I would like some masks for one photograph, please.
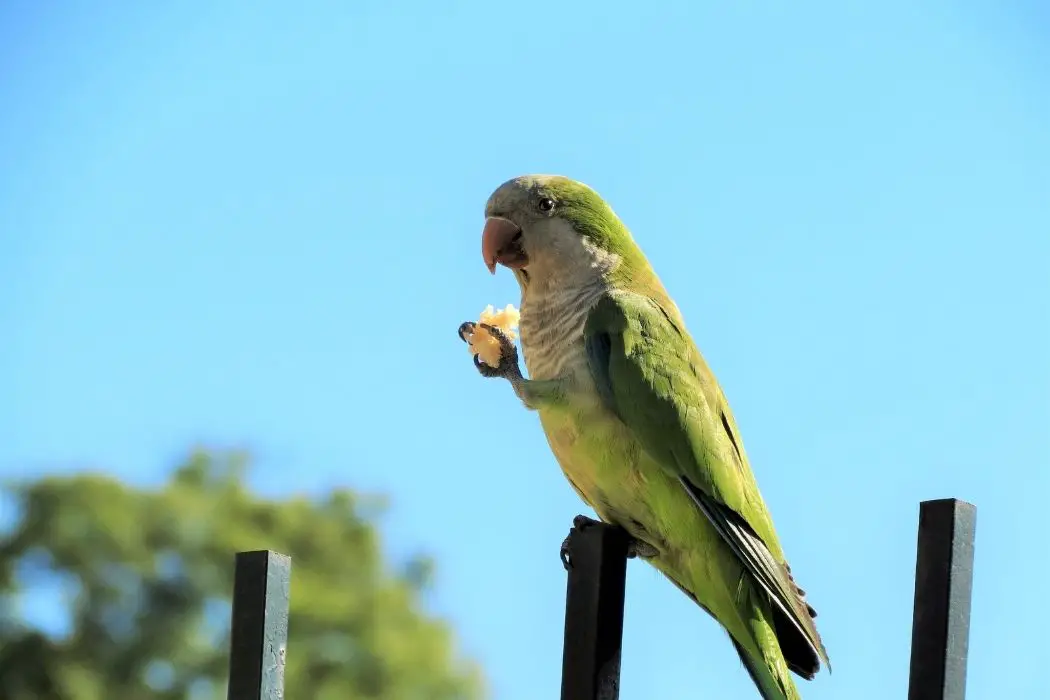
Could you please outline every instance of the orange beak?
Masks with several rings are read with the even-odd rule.
[[[501,264],[510,268],[520,268],[528,263],[528,258],[521,244],[522,229],[508,219],[493,216],[487,218],[482,235],[482,252],[484,261],[490,273],[495,274],[496,265]]]

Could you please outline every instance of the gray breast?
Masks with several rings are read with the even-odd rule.
[[[581,287],[555,291],[539,290],[529,290],[522,299],[520,326],[522,347],[527,370],[531,379],[549,379],[564,376],[585,366],[586,359],[582,341],[583,330],[587,315],[604,290],[603,285],[590,284]]]

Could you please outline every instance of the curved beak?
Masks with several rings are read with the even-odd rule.
[[[490,273],[495,274],[496,265],[501,264],[510,268],[520,268],[527,264],[528,258],[522,246],[521,241],[522,229],[506,218],[493,216],[486,219],[482,237],[482,252],[484,261]]]

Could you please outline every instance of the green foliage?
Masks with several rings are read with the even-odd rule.
[[[321,501],[295,496],[279,501],[262,500],[243,486],[247,460],[243,455],[214,455],[198,451],[160,489],[142,491],[98,473],[48,477],[10,489],[20,506],[21,518],[0,542],[0,697],[6,700],[193,700],[225,697],[230,595],[235,551],[273,549],[292,556],[291,615],[285,686],[289,700],[473,700],[481,696],[479,672],[455,657],[450,629],[420,611],[420,591],[432,573],[427,559],[410,562],[404,573],[393,572],[384,564],[374,520],[382,505],[341,489]],[[26,625],[16,609],[22,591],[47,576],[68,582],[72,595],[54,601],[55,609],[71,619],[71,633],[55,639]]]

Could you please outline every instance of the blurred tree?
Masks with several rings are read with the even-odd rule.
[[[431,563],[422,557],[408,563],[403,572],[392,572],[383,562],[374,521],[383,504],[340,489],[321,501],[294,496],[277,502],[252,496],[243,483],[248,460],[244,455],[197,452],[160,489],[143,491],[98,474],[47,477],[9,489],[19,504],[19,518],[0,540],[0,700],[188,700],[225,698],[229,609],[234,551],[275,549],[293,557],[290,629],[285,685],[289,700],[472,700],[481,696],[480,674],[472,664],[456,659],[450,629],[420,611],[420,594],[430,577]],[[17,610],[22,591],[56,577],[71,594],[54,600],[56,618],[66,621],[67,633],[50,635],[29,625]]]

